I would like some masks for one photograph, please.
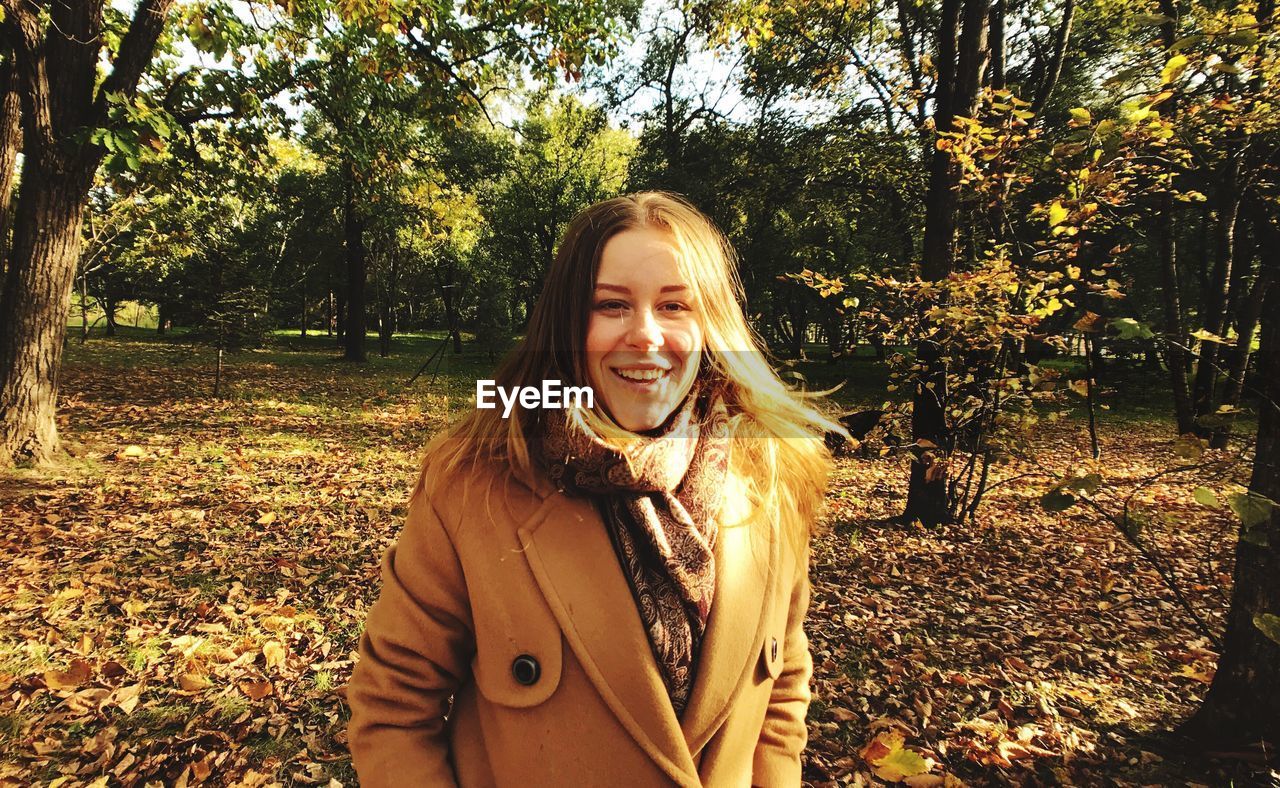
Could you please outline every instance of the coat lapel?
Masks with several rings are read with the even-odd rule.
[[[671,705],[632,596],[600,517],[590,501],[553,493],[519,532],[527,561],[568,642],[595,687],[626,730],[669,776],[682,786],[700,786],[697,771],[678,720]]]
[[[716,590],[699,657],[692,695],[680,722],[689,752],[697,754],[721,725],[731,709],[735,695],[750,679],[750,672],[759,658],[764,626],[764,609],[777,567],[778,541],[772,532],[777,526],[771,523],[737,523],[731,517],[722,519],[714,552],[716,557]]]

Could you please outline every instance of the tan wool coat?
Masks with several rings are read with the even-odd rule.
[[[716,588],[689,704],[680,719],[671,706],[638,612],[603,523],[592,502],[557,492],[544,477],[528,478],[496,464],[439,489],[418,485],[398,541],[383,557],[381,595],[370,611],[347,695],[352,712],[348,743],[363,786],[575,786],[671,786],[725,788],[800,786],[812,661],[802,626],[809,600],[808,554],[798,555],[775,522],[743,525],[740,487],[730,483],[715,550]],[[485,486],[494,484],[486,505]]]

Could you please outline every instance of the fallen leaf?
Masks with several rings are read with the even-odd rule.
[[[74,659],[66,671],[46,671],[43,675],[44,681],[47,687],[54,690],[73,690],[88,680],[92,673],[92,667],[84,659]]]
[[[260,681],[243,681],[239,682],[239,687],[247,696],[253,700],[259,700],[272,694],[273,690],[273,686],[269,680],[262,680]]]

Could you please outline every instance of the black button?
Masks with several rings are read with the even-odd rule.
[[[772,639],[770,655],[770,660],[776,662],[778,655],[778,643],[776,637]]]
[[[528,686],[536,683],[540,676],[540,666],[535,658],[526,654],[517,657],[513,662],[512,669],[512,673],[516,681],[521,684]]]

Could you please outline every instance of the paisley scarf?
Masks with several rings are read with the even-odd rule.
[[[681,716],[691,694],[699,652],[715,591],[714,547],[717,536],[717,517],[723,497],[728,464],[728,413],[722,400],[693,390],[662,427],[640,434],[640,440],[620,451],[574,423],[573,409],[545,410],[536,453],[554,484],[564,492],[593,498],[609,532],[614,549],[630,587],[674,710]]]

